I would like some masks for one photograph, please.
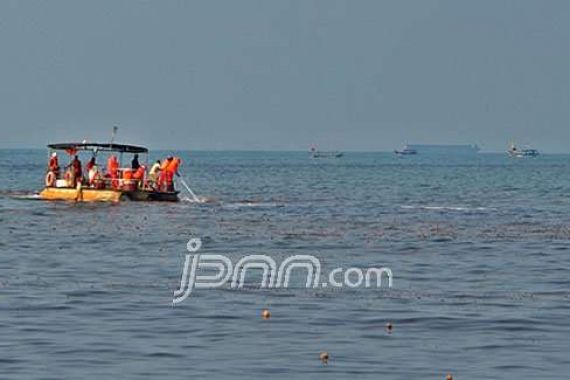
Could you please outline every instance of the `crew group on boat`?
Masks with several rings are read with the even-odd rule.
[[[139,189],[166,192],[174,192],[174,176],[180,176],[178,170],[182,159],[170,155],[162,161],[158,160],[153,164],[147,175],[146,166],[140,164],[138,154],[134,154],[130,168],[120,168],[120,164],[116,155],[112,154],[108,157],[105,171],[99,168],[94,155],[85,166],[85,176],[81,161],[77,154],[66,167],[62,177],[57,152],[53,152],[50,157],[48,165],[48,172],[46,176],[46,187],[62,187],[57,184],[62,180],[65,187],[74,187],[80,186],[98,189],[109,189],[131,191]]]

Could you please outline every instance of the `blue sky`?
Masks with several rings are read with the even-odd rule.
[[[304,150],[314,142],[324,149],[379,151],[396,149],[406,143],[478,143],[487,151],[503,151],[510,139],[549,152],[570,152],[570,49],[570,1],[493,0],[295,1],[105,1],[4,1],[0,2],[0,147],[40,147],[52,141],[108,139],[113,125],[120,125],[119,141],[146,144],[155,149],[255,149]]]

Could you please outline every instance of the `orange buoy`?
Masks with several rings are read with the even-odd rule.
[[[265,321],[266,320],[270,319],[271,315],[270,311],[268,309],[264,309],[262,312],[262,317]]]

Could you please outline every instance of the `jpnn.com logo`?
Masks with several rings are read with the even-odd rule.
[[[381,288],[383,274],[387,279],[387,285],[390,289],[393,285],[393,275],[391,269],[386,267],[362,269],[354,267],[346,269],[336,268],[329,272],[327,277],[328,281],[321,282],[321,263],[317,257],[310,255],[294,255],[287,258],[278,265],[272,257],[265,255],[247,255],[240,258],[235,265],[227,256],[216,254],[197,254],[203,244],[199,238],[191,238],[187,244],[187,249],[190,253],[186,255],[180,283],[180,288],[174,292],[173,304],[177,304],[188,298],[195,289],[215,289],[229,286],[233,289],[243,288],[247,270],[262,271],[260,288],[288,288],[291,281],[291,276],[294,270],[303,270],[306,274],[305,288],[325,288],[329,286],[335,288],[357,288],[363,286],[368,289],[374,284],[376,288]],[[198,270],[207,272],[209,274],[198,274]]]

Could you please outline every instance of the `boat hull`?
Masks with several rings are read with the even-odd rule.
[[[402,155],[400,156],[409,155],[417,155],[417,151],[411,151],[413,150],[408,151],[404,150],[400,151],[399,150],[395,150],[394,153],[397,155]]]
[[[311,153],[311,155],[312,158],[340,158],[342,157],[344,153],[340,152],[315,152]]]
[[[152,201],[175,202],[179,200],[178,196],[178,192],[164,192],[142,191],[138,190],[132,191],[128,191],[105,189],[97,189],[83,188],[79,189],[71,188],[64,188],[46,187],[40,194],[40,198],[44,200],[59,201],[90,202],[117,202],[126,200],[137,201]]]
[[[178,192],[166,192],[144,191],[140,191],[135,191],[125,192],[122,194],[130,200],[135,201],[148,201],[171,202],[175,202],[179,201]]]
[[[537,157],[539,155],[538,151],[534,150],[525,150],[521,151],[515,151],[517,152],[509,151],[507,152],[510,157],[517,158],[533,157]]]

